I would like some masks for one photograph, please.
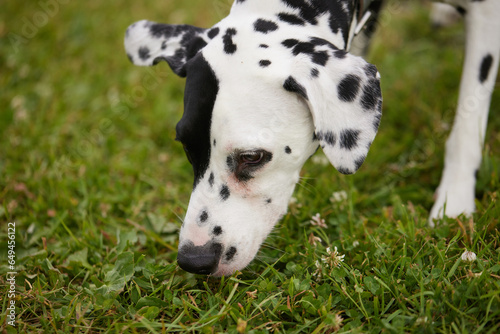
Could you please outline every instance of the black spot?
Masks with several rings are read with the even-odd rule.
[[[230,191],[227,185],[223,185],[220,190],[220,196],[223,201],[225,201],[229,198],[230,194]]]
[[[328,131],[324,132],[317,132],[316,135],[317,139],[320,141],[324,142],[329,145],[332,146],[334,146],[336,142],[336,135],[331,131]]]
[[[292,153],[292,151],[290,147],[288,146],[286,146],[285,149],[285,153],[290,154]]]
[[[151,24],[149,21],[145,26],[145,28],[149,28],[149,31],[152,36],[156,38],[164,37],[164,38],[168,39],[172,37],[177,37],[183,35],[181,43],[184,47],[192,37],[205,31],[205,29],[189,25],[177,25],[163,24],[157,23]],[[186,35],[190,35],[187,38]]]
[[[270,198],[266,200],[266,204],[271,204],[272,203],[272,199]]]
[[[314,25],[318,24],[317,23],[316,17],[320,15],[321,13],[326,12],[325,6],[321,6],[324,2],[314,1],[314,4],[310,4],[303,0],[283,0],[288,7],[300,10],[299,14],[303,20],[305,20]]]
[[[359,91],[360,85],[360,78],[355,75],[349,74],[343,79],[342,79],[337,88],[338,96],[341,101],[348,102],[352,102],[356,98]]]
[[[217,27],[210,29],[207,34],[210,39],[212,39],[218,35],[220,31],[221,30]]]
[[[223,37],[224,49],[225,53],[229,54],[233,54],[237,49],[237,45],[233,43],[233,41],[232,37],[237,33],[236,29],[232,28],[228,28],[226,31],[225,35]]]
[[[315,78],[319,76],[319,72],[318,69],[314,68],[311,70],[311,76]]]
[[[145,27],[149,29],[150,35],[161,40],[167,40],[180,37],[180,46],[172,55],[156,57],[153,62],[153,65],[161,61],[166,61],[175,73],[182,77],[186,77],[186,62],[192,57],[197,54],[198,51],[206,45],[206,42],[200,37],[206,30],[202,28],[195,27],[190,25],[174,25],[154,23],[156,24],[149,23]],[[165,43],[163,47],[168,47]]]
[[[285,81],[283,86],[285,90],[296,93],[300,95],[304,98],[307,99],[307,93],[305,88],[301,85],[291,76],[289,76]]]
[[[138,55],[140,59],[145,61],[146,60],[150,58],[150,52],[149,48],[145,47],[140,47],[138,51]]]
[[[149,31],[152,36],[157,38],[162,37],[168,38],[172,37],[176,37],[180,35],[182,33],[180,29],[177,30],[175,26],[170,25],[166,24],[153,24],[149,26]]]
[[[325,51],[320,51],[312,54],[312,61],[316,64],[323,66],[325,66],[329,58],[329,56],[327,52]]]
[[[259,47],[262,48],[268,48],[269,46],[265,44],[260,44]]]
[[[202,223],[206,222],[208,219],[208,212],[205,210],[203,210],[200,215],[199,220]]]
[[[161,49],[164,50],[167,48],[167,41],[165,41],[167,40],[163,41],[161,45]]]
[[[481,63],[479,79],[481,83],[483,83],[487,80],[491,66],[493,62],[493,58],[491,54],[487,54],[483,59]]]
[[[213,142],[213,146],[216,147],[216,139],[214,139]]]
[[[333,33],[341,33],[345,42],[347,41],[349,32],[349,27],[355,7],[356,1],[324,1],[312,0],[308,1],[304,0],[282,0],[287,6],[298,11],[300,18],[309,23],[315,26],[319,21],[316,19],[326,14],[329,19],[329,27]]]
[[[376,78],[378,71],[375,65],[371,64],[367,64],[364,69],[365,73],[368,77],[371,77]]]
[[[267,60],[261,60],[260,59],[259,64],[261,67],[266,67],[270,65],[271,63],[271,61]]]
[[[268,20],[259,19],[254,22],[254,27],[255,31],[257,31],[266,34],[269,32],[274,31],[278,29],[278,25],[277,24],[273,22]]]
[[[347,168],[340,166],[335,168],[342,174],[346,175],[353,174],[353,170],[352,172],[349,168]]]
[[[311,42],[300,42],[295,39],[287,39],[282,42],[282,45],[288,48],[292,48],[292,53],[296,56],[300,54],[306,54],[310,56],[312,61],[317,64],[322,66],[326,65],[329,58],[328,52],[324,51],[316,51],[315,48],[319,44]]]
[[[361,100],[361,104],[364,110],[374,110],[378,106],[379,98],[381,95],[380,84],[379,80],[371,79],[368,84],[364,86],[363,90],[363,94]]]
[[[366,156],[361,156],[361,157],[356,160],[355,161],[355,165],[357,171],[361,166],[366,158]]]
[[[228,251],[226,252],[225,256],[225,260],[227,261],[231,261],[236,253],[237,253],[237,248],[235,247],[230,247]]]
[[[209,177],[208,181],[210,186],[211,188],[214,184],[214,174],[211,172],[209,176]]]
[[[338,50],[334,51],[334,53],[335,57],[339,59],[343,59],[346,58],[347,54],[347,52],[343,50]]]
[[[223,232],[221,227],[219,226],[215,226],[212,231],[212,233],[216,236],[218,236],[222,234],[222,232]]]
[[[305,21],[299,17],[293,14],[283,13],[279,13],[278,15],[278,19],[284,22],[288,23],[292,25],[301,25],[301,26],[305,25]]]
[[[344,149],[351,150],[357,146],[360,132],[359,130],[348,129],[344,130],[340,133],[340,147]]]
[[[299,43],[299,41],[295,39],[287,39],[282,42],[282,45],[288,48],[292,48],[293,47]]]

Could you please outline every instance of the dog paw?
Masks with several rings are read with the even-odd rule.
[[[457,217],[462,214],[470,216],[475,210],[475,178],[461,179],[448,180],[444,177],[436,191],[435,202],[430,212],[429,221],[430,226],[434,227],[434,220],[442,219],[444,216],[451,217]]]

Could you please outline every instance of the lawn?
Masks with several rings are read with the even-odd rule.
[[[201,333],[349,333],[497,333],[500,326],[500,206],[497,200],[500,194],[500,89],[494,91],[481,171],[478,176],[476,215],[440,221],[435,228],[428,227],[427,218],[442,167],[445,141],[453,120],[463,57],[463,24],[434,31],[429,23],[429,3],[390,1],[374,40],[369,58],[381,72],[384,98],[383,116],[379,133],[362,168],[353,176],[339,175],[320,152],[307,162],[287,213],[248,268],[229,277],[215,278],[187,274],[176,265],[178,232],[188,204],[193,173],[180,144],[175,142],[175,126],[182,114],[184,80],[175,76],[165,63],[149,69],[131,66],[123,50],[123,35],[128,24],[141,19],[209,27],[228,13],[230,0],[85,1],[4,1],[0,15],[0,270],[1,302],[0,329],[3,333],[163,333],[174,332]],[[476,254],[476,261],[461,260],[466,249]],[[324,220],[326,227],[311,223]],[[10,313],[16,317],[10,326]]]

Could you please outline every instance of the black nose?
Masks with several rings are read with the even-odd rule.
[[[214,273],[217,269],[222,250],[222,245],[218,243],[209,242],[202,246],[195,246],[191,241],[180,248],[177,257],[178,265],[184,270],[193,273],[206,275]]]

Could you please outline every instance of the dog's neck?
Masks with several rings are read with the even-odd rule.
[[[348,0],[304,0],[300,8],[296,6],[297,1],[285,0],[235,0],[228,18],[232,18],[238,21],[243,21],[254,20],[259,18],[275,22],[281,26],[288,24],[292,26],[303,26],[307,25],[309,30],[313,32],[316,36],[327,40],[334,44],[341,49],[348,49],[352,38],[357,19],[357,5],[358,1]]]

